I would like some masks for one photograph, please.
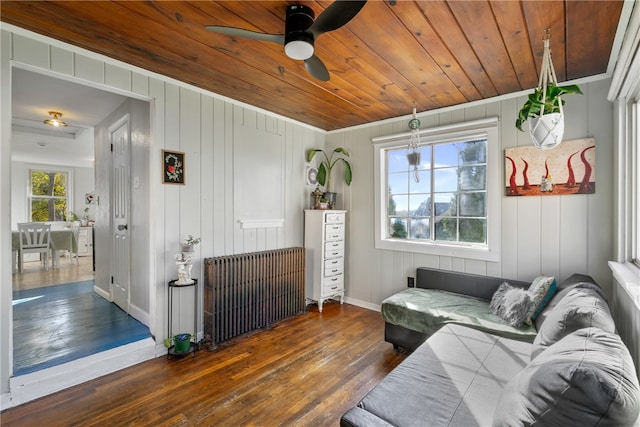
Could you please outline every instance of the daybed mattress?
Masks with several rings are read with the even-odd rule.
[[[494,412],[504,386],[526,366],[530,359],[531,344],[505,338],[455,325],[448,325],[432,336],[409,356],[368,393],[357,406],[348,411],[341,419],[341,425],[345,427],[368,425],[373,426],[460,426],[471,427],[491,425]]]
[[[382,317],[386,322],[426,334],[432,334],[446,324],[457,324],[505,337],[528,342],[533,342],[537,332],[533,326],[514,327],[509,325],[492,313],[489,307],[489,301],[465,295],[434,289],[408,288],[391,296],[383,301],[381,308]]]

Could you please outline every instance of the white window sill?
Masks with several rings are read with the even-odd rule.
[[[640,309],[640,268],[629,262],[619,262],[609,261],[608,264],[613,273],[614,277],[620,286],[622,286],[632,299],[638,308]]]

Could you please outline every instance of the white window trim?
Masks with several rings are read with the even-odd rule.
[[[637,267],[640,268],[640,221],[639,217],[640,213],[640,129],[640,106],[637,99],[631,106],[632,121],[631,128],[631,156],[632,160],[631,171],[631,215],[631,258]]]
[[[451,138],[462,139],[481,134],[487,137],[487,245],[480,247],[471,244],[436,242],[422,242],[390,238],[386,238],[386,165],[381,153],[387,148],[400,146],[409,142],[410,132],[380,137],[371,138],[374,144],[375,186],[374,198],[375,238],[375,245],[376,249],[430,254],[496,262],[500,261],[501,188],[500,181],[501,171],[504,167],[500,155],[500,145],[497,117],[483,119],[420,130],[421,143],[429,143]]]

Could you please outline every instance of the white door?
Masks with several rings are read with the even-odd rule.
[[[127,114],[109,127],[109,135],[112,151],[111,202],[112,210],[111,214],[112,236],[111,248],[112,252],[112,277],[111,292],[113,301],[125,311],[129,313],[130,277],[130,256],[131,248],[129,236],[130,200],[130,134],[129,115]]]

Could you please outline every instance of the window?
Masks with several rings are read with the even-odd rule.
[[[68,188],[69,176],[68,172],[51,170],[42,170],[30,169],[30,209],[32,221],[65,221],[69,203]]]
[[[376,212],[376,248],[418,252],[497,261],[499,257],[498,245],[499,227],[500,174],[499,147],[496,118],[421,131],[420,164],[414,169],[407,160],[408,136],[402,135],[375,139],[376,164],[378,168]]]

